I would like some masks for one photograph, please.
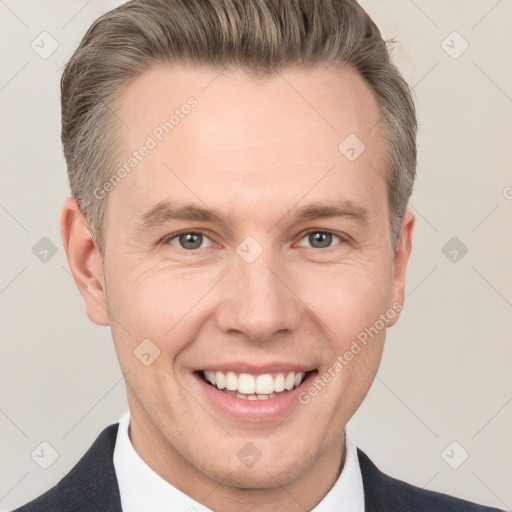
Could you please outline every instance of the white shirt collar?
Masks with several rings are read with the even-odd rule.
[[[212,512],[210,508],[205,507],[177,489],[152,470],[140,457],[135,450],[130,440],[128,433],[130,414],[129,409],[119,420],[119,425],[114,452],[114,466],[119,486],[122,508],[123,512],[153,512],[157,510],[168,510],[171,503],[172,509],[181,512],[192,510],[199,512]],[[355,443],[347,433],[345,438],[347,451],[345,464],[341,473],[334,485],[323,499],[311,512],[332,512],[342,510],[346,512],[364,512],[364,495],[362,479]]]

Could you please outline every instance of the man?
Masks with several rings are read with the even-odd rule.
[[[368,392],[379,366],[387,328],[397,323],[403,303],[407,262],[411,251],[414,215],[406,208],[416,174],[416,117],[408,87],[389,60],[386,46],[376,26],[354,0],[133,0],[95,21],[66,67],[62,80],[62,136],[73,197],[66,199],[61,218],[63,241],[71,270],[92,321],[110,328],[126,385],[130,413],[104,430],[83,458],[54,488],[19,510],[134,511],[187,510],[242,511],[249,510],[382,511],[483,511],[492,509],[411,486],[382,474],[345,433],[345,426]]]

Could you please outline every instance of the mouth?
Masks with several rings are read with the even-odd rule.
[[[284,418],[292,419],[291,412],[304,410],[299,399],[301,392],[310,386],[318,373],[318,369],[299,365],[282,364],[278,363],[259,366],[248,365],[243,362],[229,366],[201,368],[193,372],[199,393],[203,396],[206,404],[222,416],[238,422],[256,424],[282,422]]]
[[[232,371],[208,370],[199,370],[196,373],[203,382],[221,392],[241,400],[256,401],[260,401],[277,399],[283,397],[296,389],[302,385],[304,381],[316,374],[318,370],[302,371],[290,371],[266,373],[255,374]]]

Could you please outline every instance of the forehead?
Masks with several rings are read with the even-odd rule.
[[[348,65],[339,69],[322,67],[310,68],[294,67],[263,78],[255,77],[241,70],[229,71],[206,67],[191,67],[161,64],[152,68],[135,79],[122,91],[118,104],[118,112],[122,119],[121,131],[125,132],[125,142],[136,144],[137,140],[133,139],[133,128],[149,133],[160,123],[168,120],[175,110],[180,110],[192,96],[197,100],[198,106],[186,124],[189,128],[185,136],[189,137],[192,131],[205,143],[208,137],[214,136],[217,147],[232,147],[244,137],[244,152],[261,142],[269,142],[278,129],[289,128],[276,142],[281,146],[300,138],[320,135],[337,140],[348,130],[357,133],[363,138],[370,138],[368,131],[376,125],[380,117],[374,96],[360,75]],[[173,136],[177,136],[187,128],[174,129]]]
[[[384,197],[383,171],[385,156],[384,141],[378,108],[374,96],[359,75],[350,68],[292,68],[265,78],[257,78],[242,71],[222,71],[218,69],[161,65],[138,77],[122,92],[115,112],[120,120],[118,138],[124,164],[144,145],[152,147],[143,158],[139,158],[126,177],[114,190],[111,197],[122,196],[130,202],[140,215],[170,196],[185,195],[188,202],[218,203],[214,207],[227,209],[236,205],[256,209],[266,202],[273,209],[278,196],[280,204],[295,203],[305,195],[336,199],[346,193],[348,200],[364,199],[369,202],[376,191]],[[355,159],[349,151],[353,148],[362,155]]]

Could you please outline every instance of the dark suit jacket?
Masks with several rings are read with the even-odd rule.
[[[82,458],[61,481],[45,493],[13,512],[122,512],[119,489],[113,462],[113,453],[119,424],[115,423],[105,428]],[[363,481],[366,512],[499,512],[498,509],[485,507],[470,502],[416,487],[388,476],[381,472],[359,448],[358,455]]]

